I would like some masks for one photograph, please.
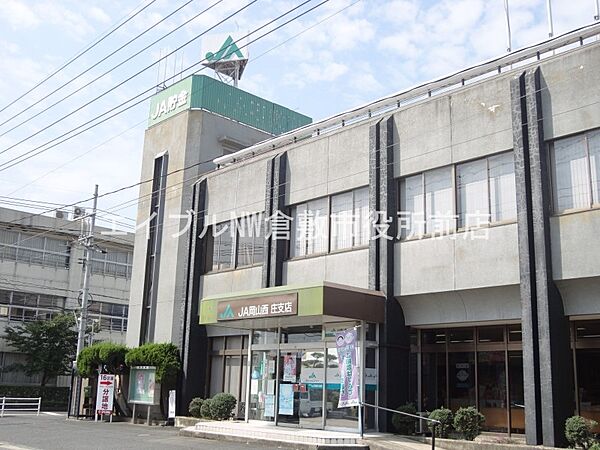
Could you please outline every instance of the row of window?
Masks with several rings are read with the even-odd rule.
[[[264,257],[264,250],[266,223],[270,223],[269,231],[279,239],[283,232],[285,240],[290,240],[289,254],[292,258],[368,245],[369,238],[369,222],[368,189],[366,187],[328,197],[321,198],[293,206],[289,216],[282,214],[285,225],[283,231],[281,223],[276,223],[277,218],[265,218],[263,214],[256,214],[217,224],[212,227],[212,234],[208,236],[207,255],[209,259],[206,266],[209,271],[217,271],[262,264]]]
[[[89,314],[89,320],[94,322],[99,325],[100,332],[101,331],[127,332],[128,316],[128,305],[114,303],[94,301],[90,303],[88,310]]]
[[[44,236],[38,236],[17,231],[4,229],[0,229],[0,260],[7,260],[52,267],[68,268],[69,264],[69,255],[70,249],[68,241]]]
[[[399,225],[402,239],[447,233],[494,223],[517,220],[514,156],[511,151],[463,163],[435,169],[403,178],[399,181]],[[335,195],[312,200],[290,207],[288,221],[289,257],[293,258],[368,245],[373,218],[369,216],[369,193],[366,187]],[[600,129],[575,136],[554,141],[550,146],[550,162],[555,213],[600,205]],[[213,230],[213,237],[208,254],[213,257],[208,266],[211,270],[216,271],[262,263],[264,255],[264,221],[261,214],[216,225]],[[251,229],[255,229],[255,234],[247,232]],[[235,228],[236,232],[227,231]]]
[[[457,228],[466,228],[489,223],[516,219],[516,196],[513,153],[509,152],[461,164],[435,169],[404,178],[400,182],[400,212],[402,237],[406,238],[431,234],[447,233]]]
[[[63,297],[4,290],[0,290],[0,319],[7,319],[11,321],[21,322],[38,320],[42,319],[46,320],[63,311],[65,306],[65,298]]]

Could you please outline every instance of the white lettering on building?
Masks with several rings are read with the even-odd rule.
[[[187,90],[183,90],[177,94],[172,95],[167,98],[156,104],[155,112],[151,116],[152,120],[155,120],[167,113],[169,113],[187,104],[188,94]]]

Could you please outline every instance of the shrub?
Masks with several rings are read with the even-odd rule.
[[[449,433],[452,429],[454,416],[451,410],[442,407],[431,412],[428,418],[434,419],[440,422],[440,424],[436,424],[435,429],[435,433],[436,437],[447,438]],[[428,428],[433,431],[433,424],[430,422],[428,422]]]
[[[588,450],[600,450],[600,443],[598,442],[594,442],[589,448]]]
[[[565,436],[571,447],[581,447],[588,450],[593,443],[593,434],[591,430],[597,425],[597,422],[578,416],[572,416],[565,422]]]
[[[32,385],[26,386],[2,385],[0,388],[0,402],[2,397],[20,397],[33,398],[42,397],[42,402],[41,409],[44,410],[66,411],[68,406],[69,394],[69,387],[44,386],[44,387]]]
[[[237,402],[236,398],[232,395],[228,393],[220,393],[212,397],[210,404],[210,413],[212,419],[221,420],[226,420],[230,418],[235,407]]]
[[[212,415],[211,406],[212,400],[210,399],[205,399],[202,404],[200,408],[200,414],[202,418],[209,419],[213,419]]]
[[[471,441],[481,433],[481,429],[485,421],[485,417],[472,406],[464,408],[459,408],[454,417],[454,427],[458,432],[462,433],[465,439]]]
[[[202,417],[201,412],[201,408],[204,402],[205,401],[201,398],[198,397],[193,399],[192,400],[189,405],[189,412],[191,416],[196,418],[200,418]]]
[[[156,366],[156,382],[165,384],[175,380],[177,373],[180,368],[179,350],[174,344],[168,343],[149,343],[133,349],[129,350],[125,358],[126,363],[129,367],[140,366]]]
[[[392,423],[394,427],[399,434],[406,435],[412,435],[415,431],[415,427],[416,419],[411,417],[400,414],[394,414],[392,417]],[[416,415],[417,411],[413,403],[407,403],[406,404],[397,408],[397,411],[405,412],[407,413]]]
[[[82,377],[91,377],[97,375],[97,369],[99,365],[105,366],[108,373],[117,374],[124,372],[125,368],[125,360],[128,350],[126,346],[109,342],[99,342],[83,349],[78,356],[77,361],[77,367],[78,371]]]

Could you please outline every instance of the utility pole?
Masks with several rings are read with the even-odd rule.
[[[87,325],[87,319],[89,291],[89,281],[91,273],[91,256],[94,249],[94,234],[98,195],[98,185],[95,185],[92,213],[81,218],[82,221],[89,217],[90,219],[90,226],[86,233],[85,227],[82,222],[82,232],[78,241],[84,248],[85,253],[83,261],[84,276],[81,294],[81,311],[78,326],[78,331],[77,350],[75,364],[80,353],[83,349],[85,344],[85,336]],[[77,374],[75,394],[73,401],[74,411],[74,416],[79,417],[79,411],[81,392],[82,381],[81,377]]]

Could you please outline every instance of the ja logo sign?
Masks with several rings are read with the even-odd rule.
[[[231,309],[231,305],[228,304],[225,309],[224,311],[219,314],[219,319],[229,319],[234,318],[234,313],[232,307]]]
[[[244,59],[244,56],[239,48],[234,41],[230,34],[224,42],[219,50],[215,53],[211,52],[207,52],[205,56],[209,62],[215,62],[221,60],[225,60],[232,59],[233,55],[240,59]]]

